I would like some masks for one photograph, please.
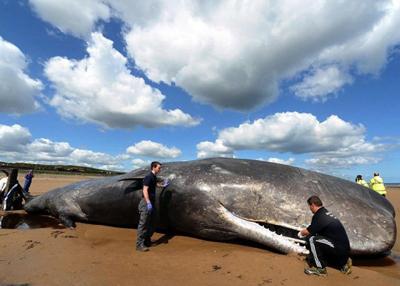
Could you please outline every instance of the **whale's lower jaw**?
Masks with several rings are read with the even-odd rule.
[[[220,205],[219,210],[221,218],[225,220],[233,229],[231,231],[235,232],[240,238],[247,240],[256,242],[277,250],[283,253],[295,253],[307,255],[310,252],[304,246],[300,245],[305,243],[304,241],[299,239],[283,235],[276,232],[272,231],[256,222],[243,219],[233,214],[222,205]],[[295,232],[297,230],[292,229],[291,232]],[[288,233],[289,231],[285,232]]]

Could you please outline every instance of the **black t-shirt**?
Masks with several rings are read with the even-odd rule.
[[[349,251],[350,245],[348,237],[346,232],[341,222],[335,217],[325,208],[321,207],[314,215],[312,219],[311,225],[307,228],[311,235],[318,235],[326,237],[331,240],[335,247],[345,251]]]
[[[151,171],[148,175],[147,174],[143,180],[143,184],[144,186],[148,186],[148,191],[150,200],[154,202],[156,194],[156,189],[157,179],[156,174],[155,176]],[[143,197],[143,194],[142,195]]]

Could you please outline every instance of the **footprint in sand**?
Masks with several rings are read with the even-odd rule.
[[[34,247],[39,244],[41,243],[38,241],[27,240],[24,245],[24,247],[26,247],[25,251],[26,250],[28,250]]]
[[[218,265],[213,265],[212,268],[214,272],[219,270],[223,268],[222,267]]]
[[[71,235],[64,235],[61,237],[66,238],[79,238],[77,236]]]
[[[64,233],[64,231],[52,231],[51,234],[52,237],[57,238],[59,235]]]
[[[60,235],[66,233],[63,231],[52,231],[51,234],[52,237],[57,238],[59,237],[57,236],[60,236]],[[64,238],[78,238],[78,237],[74,235],[70,235],[67,234],[63,235],[60,237]]]

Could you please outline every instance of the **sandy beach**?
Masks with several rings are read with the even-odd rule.
[[[171,236],[160,233],[155,234],[156,245],[148,253],[139,253],[135,251],[136,230],[78,223],[76,229],[72,230],[59,227],[45,227],[33,229],[0,229],[0,285],[175,285],[284,285],[288,286],[311,285],[383,285],[400,285],[400,248],[398,239],[389,257],[369,259],[354,259],[353,274],[346,276],[334,269],[328,268],[328,277],[311,277],[303,274],[304,264],[301,257],[296,255],[284,255],[272,252],[259,246],[207,241],[185,236]],[[36,195],[67,184],[88,178],[80,176],[37,175],[32,182],[31,193]],[[388,199],[400,214],[400,188],[390,187],[388,191]],[[399,227],[399,220],[397,215],[396,221]]]

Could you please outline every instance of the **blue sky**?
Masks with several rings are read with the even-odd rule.
[[[287,164],[352,179],[359,173],[368,178],[377,170],[387,182],[399,182],[400,142],[400,79],[400,4],[398,0],[382,1],[202,1],[46,0],[1,0],[0,5],[0,161],[82,165],[125,171],[149,164],[152,160],[177,161],[220,156],[263,160]]]

